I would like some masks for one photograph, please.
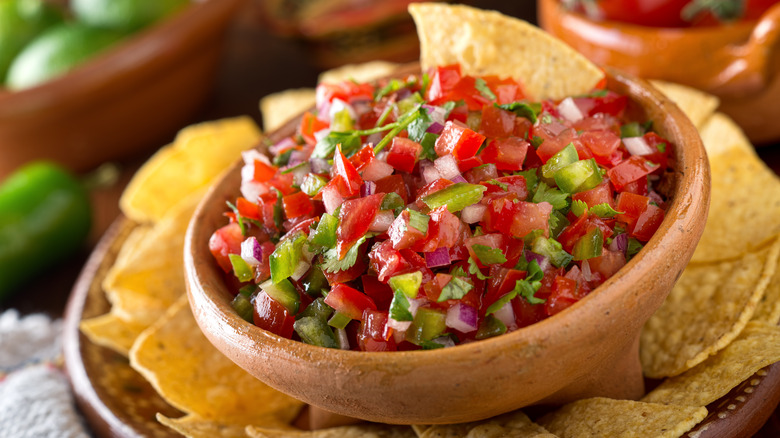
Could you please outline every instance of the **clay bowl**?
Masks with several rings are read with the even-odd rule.
[[[43,158],[57,161],[77,171],[89,169],[105,161],[129,156],[162,144],[173,137],[177,129],[189,122],[202,107],[214,85],[222,45],[230,20],[243,0],[207,0],[195,3],[177,15],[137,34],[89,62],[65,75],[34,88],[12,92],[0,88],[0,179],[24,162]]]
[[[582,53],[597,64],[615,67],[636,76],[648,79],[660,79],[688,85],[718,96],[721,100],[720,110],[728,114],[744,129],[751,140],[758,143],[780,140],[780,125],[774,122],[780,115],[780,79],[777,74],[780,66],[780,4],[773,6],[758,20],[711,27],[673,28],[647,27],[611,21],[593,21],[582,15],[566,10],[558,0],[538,0],[538,18],[540,26]]]
[[[619,272],[591,294],[563,312],[535,325],[498,337],[445,349],[423,351],[372,353],[326,349],[283,338],[243,321],[230,307],[231,296],[223,280],[223,274],[208,251],[208,240],[213,231],[224,224],[225,201],[239,194],[240,162],[235,165],[208,193],[194,215],[186,236],[185,264],[189,298],[193,313],[204,334],[221,352],[250,373],[275,388],[312,405],[334,413],[374,421],[400,424],[461,422],[482,419],[533,404],[556,404],[590,396],[637,398],[643,394],[643,381],[638,356],[638,335],[643,324],[661,304],[689,260],[703,230],[709,203],[709,166],[697,131],[680,110],[646,83],[615,72],[609,72],[608,87],[631,97],[631,110],[653,120],[658,132],[673,142],[674,182],[673,197],[663,224],[644,249]],[[292,134],[299,121],[295,119],[270,136],[274,142]]]

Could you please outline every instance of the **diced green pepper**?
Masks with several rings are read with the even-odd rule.
[[[295,331],[299,336],[303,342],[312,345],[328,348],[338,348],[339,346],[335,335],[331,327],[321,319],[310,316],[306,316],[295,321],[293,327]]]
[[[333,120],[330,126],[331,132],[346,132],[354,130],[354,121],[351,116],[348,109],[345,108],[338,112],[333,115]]]
[[[401,100],[397,104],[399,114],[404,115],[416,109],[418,105],[424,103],[424,99],[420,95],[420,94],[416,92]]]
[[[624,125],[620,127],[621,134],[621,138],[636,137],[642,137],[645,133],[645,129],[640,123],[636,122],[631,122]]]
[[[338,218],[327,213],[324,213],[320,219],[316,229],[310,234],[309,240],[311,244],[323,248],[332,248],[336,246],[337,238],[337,230],[339,222]]]
[[[403,209],[405,205],[401,196],[394,192],[390,192],[385,195],[380,206],[380,210],[393,210],[395,215],[398,215]]]
[[[559,242],[552,238],[548,239],[542,236],[538,236],[532,243],[532,252],[542,255],[547,256],[552,264],[557,267],[563,267],[569,264],[572,260],[572,256],[564,250]]]
[[[301,301],[299,293],[291,282],[286,278],[275,284],[272,280],[268,280],[261,284],[260,283],[260,288],[272,298],[281,304],[293,315],[297,314]]]
[[[601,256],[604,243],[603,233],[597,226],[586,232],[576,243],[573,249],[573,260],[586,260],[591,258]]]
[[[570,193],[576,193],[589,190],[599,185],[602,181],[602,176],[598,165],[594,159],[581,160],[565,166],[559,169],[555,172],[554,179],[559,188],[565,192]]]
[[[304,179],[300,187],[302,191],[311,197],[315,196],[328,182],[322,177],[311,173],[309,173]]]
[[[446,313],[442,310],[427,308],[419,308],[412,323],[406,333],[406,340],[417,345],[421,345],[425,341],[429,341],[437,337],[443,333],[446,328]]]
[[[501,335],[502,334],[506,333],[507,329],[506,325],[493,315],[488,315],[480,326],[475,336],[476,339],[480,340]]]
[[[430,216],[423,214],[413,210],[409,210],[410,215],[409,224],[412,227],[424,234],[427,233]]]
[[[314,317],[326,322],[333,313],[334,309],[325,303],[323,297],[321,297],[316,299],[311,303],[298,315],[295,317],[298,319],[305,317]]]
[[[422,272],[418,271],[392,276],[388,281],[388,285],[392,288],[394,292],[400,292],[410,298],[415,298],[417,295],[422,282]]]
[[[254,278],[253,270],[240,255],[234,254],[229,254],[229,259],[231,263],[235,277],[241,282],[245,282],[250,280]]]
[[[545,164],[541,166],[541,170],[542,178],[551,183],[558,170],[579,160],[576,147],[571,143],[565,147],[550,158]]]
[[[423,198],[423,202],[432,210],[442,206],[446,205],[448,210],[452,213],[459,211],[466,207],[476,203],[482,199],[483,193],[487,188],[480,184],[457,183],[433,193]]]
[[[348,316],[340,312],[336,311],[333,315],[328,322],[328,325],[337,328],[344,329],[352,319]]]
[[[303,243],[307,240],[302,231],[280,242],[276,247],[269,260],[271,277],[274,283],[278,283],[292,275],[301,259]]]
[[[313,298],[322,296],[323,290],[327,290],[329,286],[327,279],[319,266],[315,264],[311,268],[307,274],[302,280],[302,284],[304,288],[305,293]]]
[[[241,318],[248,322],[253,322],[253,306],[250,299],[244,295],[239,293],[234,298],[231,302],[231,305],[233,308]]]

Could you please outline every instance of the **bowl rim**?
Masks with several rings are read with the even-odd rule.
[[[197,269],[193,255],[204,222],[196,219],[204,214],[213,197],[220,195],[217,190],[228,177],[240,171],[242,163],[240,159],[212,186],[199,205],[189,225],[185,240],[185,267],[190,301],[194,313],[210,313],[219,319],[218,325],[224,329],[230,328],[230,333],[225,335],[230,342],[235,342],[234,336],[251,338],[255,344],[267,343],[279,348],[280,353],[290,354],[288,350],[303,350],[290,356],[315,361],[326,359],[335,363],[360,357],[360,363],[370,367],[391,357],[398,359],[432,363],[443,359],[454,360],[490,350],[499,351],[501,346],[516,344],[520,341],[530,343],[549,337],[562,324],[585,313],[598,312],[600,304],[612,301],[612,297],[627,293],[631,285],[642,280],[643,270],[636,267],[650,265],[650,270],[664,269],[667,247],[674,248],[674,243],[695,228],[696,221],[706,218],[709,202],[709,166],[704,149],[696,129],[679,108],[645,81],[627,76],[615,70],[606,68],[612,79],[631,87],[645,89],[653,102],[661,107],[676,120],[684,122],[671,124],[678,135],[695,133],[690,145],[679,149],[679,164],[684,169],[673,169],[680,175],[674,190],[674,195],[659,229],[639,253],[613,276],[581,300],[558,314],[526,327],[495,337],[442,349],[386,352],[368,352],[324,348],[281,337],[251,324],[239,317],[226,298],[215,295],[226,291],[205,289],[201,270]],[[298,116],[269,135],[269,139],[297,124]],[[199,307],[207,302],[211,308]],[[701,236],[701,226],[695,241]]]
[[[14,91],[0,87],[0,118],[14,118],[35,113],[42,110],[65,113],[92,104],[81,97],[85,94],[98,95],[107,100],[130,89],[133,85],[151,80],[158,72],[199,50],[200,43],[212,39],[213,31],[223,27],[222,23],[232,18],[236,10],[246,0],[196,0],[179,12],[148,27],[125,37],[117,44],[67,73],[32,87]],[[123,87],[115,87],[116,82],[125,82]]]

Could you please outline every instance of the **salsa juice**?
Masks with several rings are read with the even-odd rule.
[[[245,152],[240,196],[228,205],[228,224],[215,231],[208,245],[235,290],[234,308],[247,320],[278,335],[325,347],[380,351],[438,348],[495,336],[538,322],[573,305],[618,271],[650,239],[664,218],[665,199],[655,191],[665,175],[671,144],[651,130],[651,124],[626,118],[627,97],[602,89],[557,101],[534,102],[525,95],[522,85],[511,79],[466,76],[457,65],[436,68],[424,75],[362,84],[348,82],[318,86],[316,111],[305,113],[295,135],[271,146],[272,160],[256,151]]]

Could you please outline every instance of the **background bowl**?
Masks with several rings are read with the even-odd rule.
[[[205,0],[193,4],[174,16],[135,35],[69,73],[33,88],[13,92],[0,88],[0,179],[25,162],[43,158],[57,161],[76,171],[86,170],[108,160],[124,157],[158,146],[173,137],[177,129],[190,122],[201,108],[213,87],[225,32],[234,13],[243,0]]]
[[[220,351],[250,373],[271,386],[315,406],[343,415],[390,423],[450,423],[478,420],[536,403],[561,403],[588,396],[636,398],[643,394],[643,382],[638,357],[638,335],[643,324],[661,304],[689,260],[703,230],[709,201],[709,167],[697,130],[675,105],[644,82],[610,71],[607,87],[632,98],[629,109],[642,119],[652,119],[657,131],[676,145],[673,151],[673,197],[662,225],[643,250],[612,278],[579,302],[555,316],[528,327],[494,338],[440,350],[374,353],[326,349],[279,337],[242,320],[230,306],[232,297],[223,280],[223,274],[208,250],[208,238],[224,221],[225,201],[239,194],[240,163],[236,164],[203,200],[190,223],[185,244],[185,264],[189,298],[193,313],[203,332]],[[270,136],[272,143],[292,134],[299,121],[294,120]]]
[[[761,143],[780,140],[780,124],[775,122],[780,116],[780,78],[777,74],[780,68],[780,4],[773,5],[759,20],[717,26],[682,28],[648,27],[612,21],[593,21],[582,15],[566,10],[559,0],[537,0],[539,25],[598,64],[618,68],[630,74],[647,79],[660,79],[691,86],[718,96],[721,100],[720,110],[726,113],[740,125],[752,141]]]

